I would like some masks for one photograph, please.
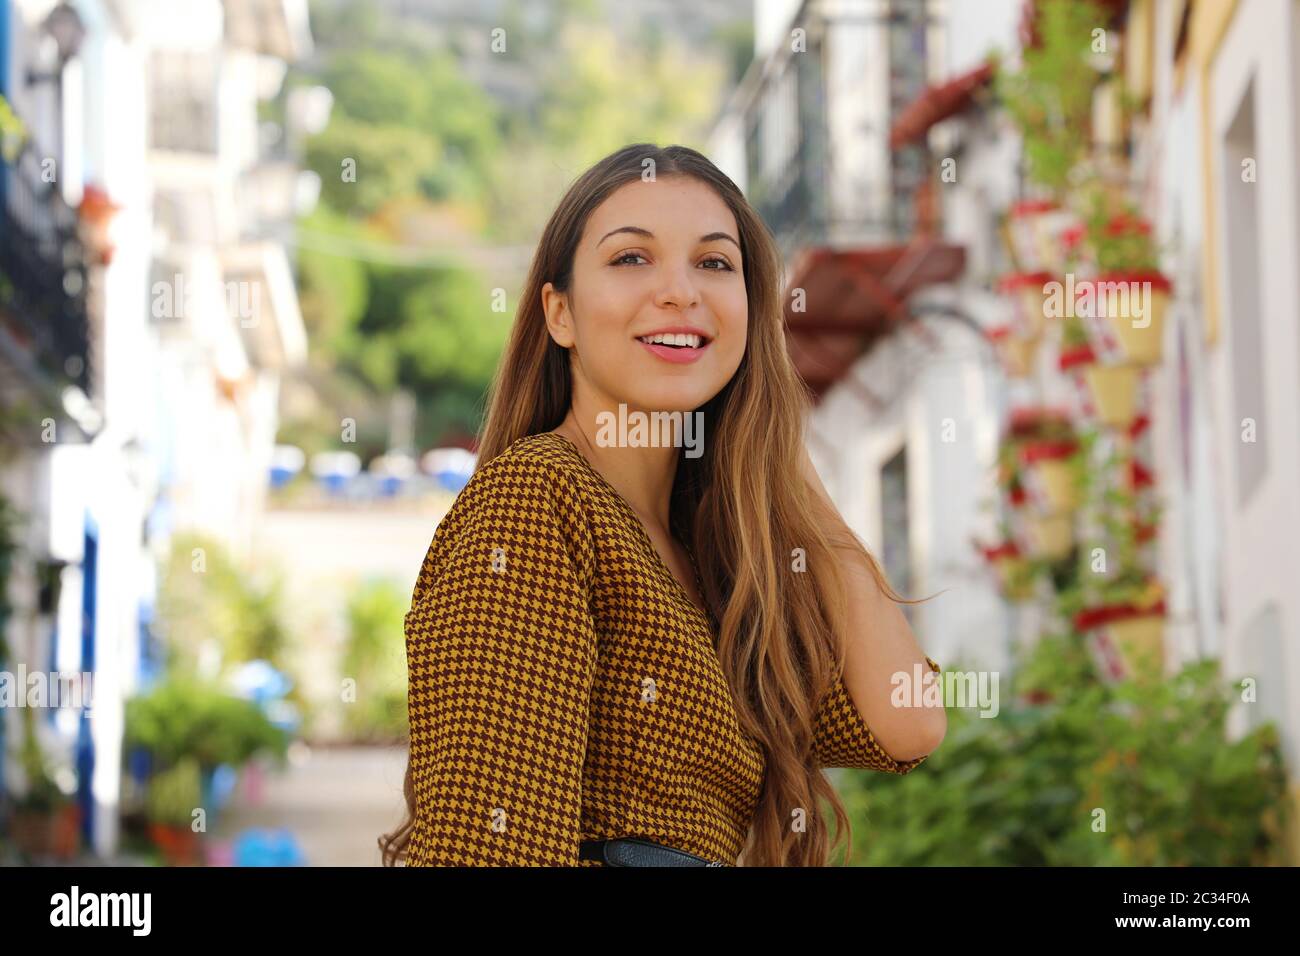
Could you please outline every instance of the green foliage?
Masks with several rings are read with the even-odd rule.
[[[1004,695],[998,716],[983,719],[974,708],[950,708],[948,736],[922,768],[899,779],[872,773],[846,774],[840,788],[853,824],[855,847],[851,863],[869,866],[926,865],[1024,866],[1063,865],[1238,866],[1280,862],[1281,835],[1288,811],[1285,774],[1275,727],[1265,724],[1232,743],[1226,737],[1226,716],[1237,692],[1219,680],[1217,660],[1200,660],[1159,684],[1100,683],[1078,636],[1063,634],[1043,637],[1018,674],[1011,704]],[[1095,809],[1105,811],[1105,832],[1094,832]]]
[[[9,577],[12,573],[15,559],[21,548],[19,540],[19,528],[23,520],[23,514],[0,492],[0,664],[7,660],[9,653],[5,637],[7,620],[12,611],[12,607],[8,600],[8,585]]]
[[[215,642],[224,667],[262,658],[282,669],[288,634],[283,619],[283,574],[256,574],[238,565],[218,540],[196,532],[181,532],[173,537],[169,556],[162,573],[158,603],[158,623],[173,656],[171,664],[183,670],[192,670],[208,642]]]
[[[311,8],[318,55],[291,75],[287,84],[322,83],[336,95],[329,126],[306,144],[306,164],[322,177],[321,203],[300,226],[299,293],[316,375],[347,379],[380,396],[402,387],[417,396],[417,442],[429,448],[450,432],[474,434],[480,426],[481,406],[517,304],[511,295],[523,281],[522,266],[486,279],[459,265],[428,263],[467,244],[525,245],[533,242],[561,193],[580,170],[620,145],[639,140],[688,143],[703,136],[725,86],[725,64],[683,53],[674,43],[655,43],[649,33],[628,43],[602,24],[590,0],[568,0],[533,9],[514,2],[501,11],[506,48],[492,57],[505,90],[512,76],[527,83],[499,98],[483,89],[460,64],[482,60],[483,49],[406,11],[397,13],[378,4],[314,1]],[[301,414],[287,419],[280,437],[311,448],[336,447],[338,414]],[[724,38],[734,62],[749,54],[740,31]],[[507,312],[490,311],[492,290],[508,290]],[[355,182],[342,176],[345,159],[355,161]],[[322,405],[347,388],[320,389]]]
[[[298,252],[298,276],[300,304],[313,351],[329,355],[346,355],[351,333],[365,311],[369,297],[369,281],[364,264],[356,259],[319,250],[305,243]],[[303,230],[325,239],[344,241],[356,232],[356,226],[322,203],[300,225]]]
[[[1080,453],[1072,460],[1082,497],[1080,513],[1092,535],[1078,547],[1073,569],[1058,582],[1055,607],[1056,613],[1067,620],[1085,608],[1138,603],[1152,595],[1152,576],[1142,565],[1137,533],[1139,524],[1153,524],[1158,518],[1160,506],[1148,503],[1129,487],[1123,473],[1132,461],[1132,452],[1121,443],[1101,444],[1098,427],[1080,428]],[[1093,550],[1103,548],[1106,562],[1104,570],[1093,567]]]
[[[1045,0],[1039,6],[1040,46],[1021,50],[1021,68],[1012,72],[999,62],[995,83],[998,97],[1022,133],[1029,178],[1057,193],[1068,185],[1070,173],[1087,152],[1093,92],[1100,77],[1090,62],[1092,30],[1103,27],[1107,19],[1099,7],[1087,0]]]
[[[43,812],[51,810],[65,802],[67,798],[57,785],[49,769],[47,761],[36,734],[35,723],[36,717],[33,708],[24,706],[21,710],[23,734],[19,759],[26,782],[26,789],[16,802],[21,808]]]
[[[347,646],[341,663],[342,677],[356,681],[356,700],[345,704],[345,725],[356,739],[403,740],[407,731],[406,663],[404,647],[404,622],[409,600],[389,581],[377,580],[359,585],[350,596],[345,613],[348,627]]]
[[[429,175],[440,159],[439,143],[418,129],[396,126],[391,127],[355,120],[345,114],[334,113],[328,127],[307,145],[306,164],[322,177],[321,199],[330,207],[350,216],[362,217],[372,215],[393,199],[421,194],[424,175]]]
[[[1157,271],[1159,267],[1159,251],[1151,233],[1150,223],[1143,219],[1137,206],[1128,199],[1120,199],[1103,185],[1094,183],[1082,188],[1083,232],[1078,252],[1087,256],[1099,273]],[[1077,258],[1069,263],[1072,268],[1077,265]]]
[[[274,725],[254,702],[231,695],[219,685],[185,676],[172,675],[146,693],[127,700],[124,741],[127,748],[143,748],[151,754],[157,765],[164,769],[175,767],[188,758],[196,761],[200,769],[206,771],[223,764],[238,768],[256,755],[265,754],[284,759],[288,742],[286,733]]]
[[[202,778],[200,765],[194,757],[183,757],[172,767],[154,774],[150,779],[145,799],[147,818],[152,821],[178,827],[188,827],[192,825],[194,810],[202,804]]]
[[[14,162],[29,134],[25,125],[4,97],[0,95],[0,156],[5,162],[10,163]]]

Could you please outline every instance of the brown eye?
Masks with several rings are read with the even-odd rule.
[[[643,258],[639,253],[629,252],[621,255],[611,261],[610,265],[616,266],[625,265],[624,260],[631,258]]]
[[[714,268],[708,269],[705,271],[734,271],[733,267],[729,264],[725,258],[717,257],[703,260],[703,263],[716,263],[720,264],[722,268]]]

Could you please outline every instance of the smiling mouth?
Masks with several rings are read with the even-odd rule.
[[[638,337],[638,341],[646,345],[653,345],[682,350],[696,350],[701,349],[708,345],[711,340],[696,334],[680,333],[676,334],[660,334]]]

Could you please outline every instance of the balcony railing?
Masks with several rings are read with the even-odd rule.
[[[85,252],[77,233],[77,214],[62,199],[56,184],[43,180],[41,161],[30,148],[25,148],[11,165],[0,161],[0,317],[46,371],[69,380],[89,393],[89,340],[86,301],[87,276]]]
[[[170,152],[191,153],[213,156],[219,151],[217,110],[220,63],[217,53],[155,51],[150,61],[149,118],[149,145],[151,149]]]
[[[919,208],[934,197],[923,196],[932,167],[923,145],[891,151],[884,160],[863,161],[885,147],[872,138],[885,135],[853,123],[862,114],[855,101],[864,91],[856,72],[841,64],[834,70],[831,56],[847,56],[841,29],[859,37],[864,29],[883,30],[891,48],[887,90],[878,91],[880,108],[891,118],[925,83],[925,52],[917,53],[917,32],[924,33],[929,15],[926,3],[910,0],[899,4],[880,2],[843,3],[823,8],[811,3],[797,25],[805,29],[807,49],[797,55],[778,45],[741,110],[745,135],[747,193],[787,256],[805,246],[880,246],[907,243],[917,230],[933,227],[933,208]]]

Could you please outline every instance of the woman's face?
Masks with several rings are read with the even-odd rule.
[[[576,409],[593,414],[625,403],[630,411],[694,411],[720,392],[736,372],[746,347],[748,309],[736,218],[710,187],[692,178],[672,176],[649,182],[637,179],[616,190],[590,215],[575,254],[569,295],[559,294],[549,282],[541,292],[549,330],[556,343],[571,350]],[[642,340],[653,333],[676,328],[692,328],[704,337],[697,348],[647,344]]]

